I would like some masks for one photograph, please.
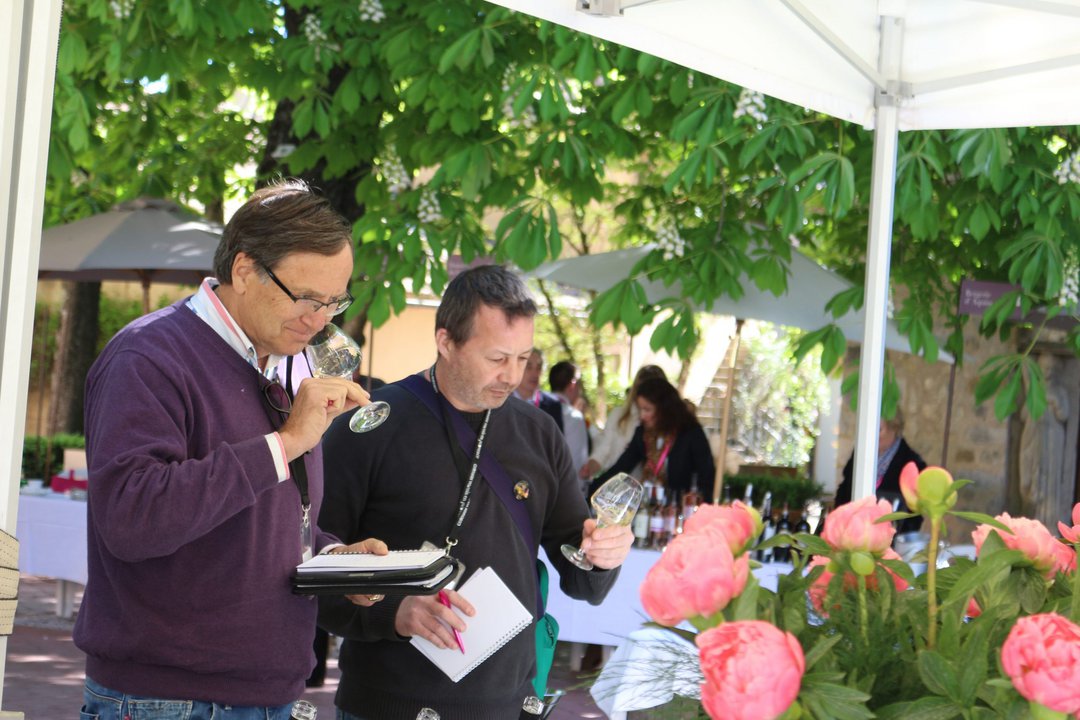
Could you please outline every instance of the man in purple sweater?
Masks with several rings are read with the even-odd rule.
[[[195,295],[133,322],[114,337],[90,370],[86,386],[85,418],[90,484],[88,515],[88,581],[74,632],[75,643],[87,656],[83,717],[240,720],[287,720],[314,662],[312,647],[317,606],[312,598],[290,593],[290,572],[307,554],[336,549],[386,551],[379,541],[362,541],[346,548],[316,526],[323,490],[320,439],[334,417],[368,402],[365,392],[353,382],[338,378],[292,380],[293,361],[314,334],[353,300],[347,291],[353,268],[350,224],[302,182],[291,181],[257,191],[227,225],[213,261],[216,278],[207,278]]]

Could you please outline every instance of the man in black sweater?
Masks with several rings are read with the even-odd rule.
[[[521,280],[500,266],[483,266],[462,273],[447,288],[436,318],[437,360],[429,370],[378,390],[373,394],[393,407],[388,421],[373,432],[354,435],[343,422],[333,426],[324,441],[327,485],[321,520],[324,528],[348,542],[353,536],[380,537],[393,549],[417,548],[426,540],[443,547],[456,534],[453,553],[466,567],[464,580],[480,568],[492,567],[523,605],[539,618],[536,559],[541,544],[560,574],[560,586],[568,595],[598,604],[613,584],[634,538],[627,527],[595,529],[562,436],[542,411],[526,402],[506,402],[520,381],[533,344],[533,317],[537,309]],[[535,635],[533,626],[519,633],[456,684],[407,641],[417,635],[442,648],[456,648],[452,629],[464,630],[468,622],[428,595],[390,598],[370,608],[358,608],[338,598],[320,599],[320,624],[344,638],[339,663],[342,676],[335,703],[350,720],[413,720],[422,707],[432,707],[444,718],[459,720],[506,720],[518,717],[535,673]],[[570,565],[558,550],[562,543],[580,544],[597,569],[587,572]],[[473,605],[451,590],[448,599],[468,616]],[[482,446],[474,483],[469,484],[478,440]]]

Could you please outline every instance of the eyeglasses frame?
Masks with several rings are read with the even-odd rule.
[[[331,308],[336,305],[337,309],[329,314],[330,317],[334,317],[345,311],[355,300],[351,293],[346,291],[344,298],[339,298],[325,303],[314,298],[306,297],[298,297],[287,288],[284,284],[273,272],[269,267],[262,266],[262,269],[278,288],[283,291],[286,295],[294,304],[303,301],[313,303],[317,305],[311,312],[315,313],[319,313],[323,312],[324,308]]]

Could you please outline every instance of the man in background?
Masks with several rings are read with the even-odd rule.
[[[515,395],[520,399],[529,402],[551,416],[561,431],[563,428],[563,416],[561,404],[557,398],[541,389],[540,384],[544,366],[544,358],[542,353],[538,348],[533,348],[530,354],[523,373],[521,381],[515,391]]]
[[[588,429],[584,416],[576,406],[581,397],[580,376],[577,366],[568,361],[561,361],[554,364],[549,371],[549,385],[553,394],[560,403],[563,433],[566,439],[574,467],[580,468],[587,462],[589,455],[589,438]]]

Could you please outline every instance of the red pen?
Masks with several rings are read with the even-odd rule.
[[[438,593],[438,599],[441,604],[448,608],[451,608],[451,603],[446,593],[440,590]],[[461,652],[464,654],[465,650],[461,634],[457,630],[452,628],[452,630],[454,637]]]

